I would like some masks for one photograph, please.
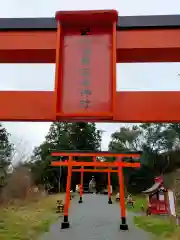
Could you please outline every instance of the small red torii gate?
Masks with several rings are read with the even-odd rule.
[[[111,202],[110,193],[110,172],[118,172],[120,191],[120,201],[121,215],[121,219],[120,230],[128,230],[128,226],[126,220],[125,200],[124,197],[124,179],[122,169],[124,167],[129,167],[140,168],[140,162],[131,163],[122,161],[122,158],[127,157],[139,158],[141,154],[138,152],[121,153],[99,152],[64,152],[58,151],[51,154],[53,157],[57,157],[64,156],[68,157],[68,162],[67,160],[63,162],[59,161],[52,161],[51,166],[57,167],[58,166],[64,166],[68,167],[68,171],[66,189],[66,193],[64,213],[64,219],[61,226],[62,229],[69,228],[70,224],[69,223],[68,212],[70,204],[70,194],[71,180],[72,172],[81,172],[80,201],[78,202],[82,202],[83,174],[85,172],[108,172],[108,187],[109,203]],[[100,162],[96,161],[96,157],[115,157],[118,161],[110,162]],[[73,160],[73,157],[92,157],[93,161],[92,162],[76,161]],[[102,167],[107,169],[82,169],[85,167]],[[117,170],[109,169],[117,166]],[[73,167],[82,167],[79,169],[73,169]]]

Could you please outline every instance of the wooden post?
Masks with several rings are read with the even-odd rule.
[[[110,170],[109,168],[108,171],[109,169],[108,174],[108,204],[112,204],[111,193],[111,177],[110,173],[111,175]]]
[[[66,195],[65,200],[64,215],[64,220],[61,225],[61,227],[62,229],[69,228],[70,224],[69,225],[68,215],[70,203],[70,192],[71,184],[72,168],[72,158],[74,157],[70,156],[69,157],[68,172],[66,187]]]
[[[79,203],[80,203],[84,202],[82,201],[83,189],[83,184],[84,172],[82,171],[81,171],[80,175],[81,173],[80,184],[80,196]],[[81,169],[85,168],[83,167],[81,167]]]
[[[119,168],[118,166],[118,175],[119,179],[120,195],[120,202],[121,216],[121,220],[120,229],[123,230],[128,230],[128,226],[126,222],[126,213],[125,200],[124,187],[124,183],[123,168],[121,165]],[[118,160],[121,161],[120,157]]]

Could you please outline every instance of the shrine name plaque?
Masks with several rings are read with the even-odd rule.
[[[59,39],[61,42],[59,46],[60,48],[59,52],[61,58],[59,62],[56,62],[56,71],[59,70],[58,79],[56,79],[59,83],[57,95],[57,115],[74,119],[89,118],[103,118],[111,119],[113,116],[113,106],[116,88],[115,82],[116,60],[114,61],[116,49],[114,45],[113,23],[112,19],[100,24],[95,24],[93,15],[97,19],[96,15],[89,14],[86,18],[84,14],[84,22],[87,21],[87,25],[83,26],[81,21],[73,25],[71,22],[63,19],[60,32],[61,36]],[[105,17],[106,13],[104,13],[105,15],[100,14],[101,17]]]

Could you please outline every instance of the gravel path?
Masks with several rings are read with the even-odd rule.
[[[83,198],[83,204],[78,204],[77,198],[71,201],[71,207],[69,217],[70,225],[71,225],[69,229],[61,229],[61,219],[55,224],[51,227],[49,232],[41,236],[40,240],[120,240],[118,239],[127,240],[134,240],[136,239],[149,240],[153,239],[151,235],[136,227],[133,222],[133,213],[128,212],[127,221],[129,227],[129,231],[124,231],[124,232],[119,229],[120,221],[120,217],[119,204],[108,205],[108,197],[103,195],[96,195],[86,194]]]

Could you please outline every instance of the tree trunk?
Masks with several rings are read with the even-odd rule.
[[[179,225],[180,213],[180,169],[177,169],[174,174],[174,191],[175,197],[176,213],[176,220],[178,221],[176,221]]]

